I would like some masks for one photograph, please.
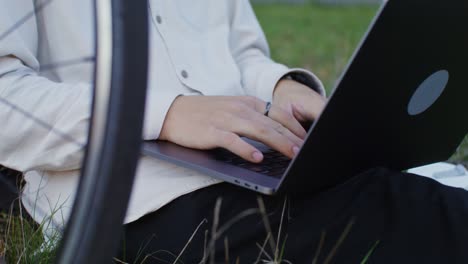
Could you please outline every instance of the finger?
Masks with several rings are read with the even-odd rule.
[[[266,124],[274,129],[279,133],[285,136],[290,140],[296,145],[300,147],[301,146],[303,145],[304,139],[299,137],[292,132],[287,128],[281,124],[272,119],[265,117],[266,123]],[[303,130],[302,126],[301,127]]]
[[[266,126],[268,126],[275,130],[279,133],[285,136],[295,144],[298,146],[302,145],[304,140],[293,133],[287,128],[281,124],[274,120],[268,117],[255,113],[253,113],[252,119],[257,123],[262,124]]]
[[[286,136],[277,131],[278,127],[274,127],[267,125],[262,122],[258,122],[255,118],[245,119],[240,118],[239,121],[231,122],[229,129],[233,132],[239,135],[247,137],[261,142],[270,147],[280,152],[284,155],[292,159],[298,151],[300,146]],[[252,113],[258,115],[257,111]]]
[[[284,110],[280,107],[272,105],[268,113],[267,117],[272,119],[278,122],[284,126],[300,138],[304,139],[307,133],[302,126],[299,121],[295,119],[293,115]],[[265,116],[265,112],[267,103],[257,98],[247,97],[243,100],[248,104],[246,105],[250,107],[263,116]],[[249,116],[243,115],[244,119]],[[250,115],[253,113],[244,113]]]
[[[306,137],[307,133],[298,120],[291,114],[284,110],[280,107],[276,106],[273,105],[270,110],[268,117],[281,124],[282,125],[295,135],[300,138],[303,139]]]
[[[293,158],[298,151],[303,142],[303,141],[292,133],[288,133],[286,128],[282,126],[282,125],[263,115],[263,112],[259,114],[259,109],[264,108],[266,103],[257,98],[251,97],[243,97],[242,100],[244,107],[242,107],[242,111],[238,111],[232,119],[231,117],[229,122],[224,122],[220,129],[225,130],[259,141],[280,152],[288,157]]]
[[[263,154],[257,149],[243,140],[235,133],[221,130],[217,130],[215,138],[217,146],[228,150],[238,156],[246,160],[255,163],[260,163],[263,159]]]

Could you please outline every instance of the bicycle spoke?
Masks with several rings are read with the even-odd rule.
[[[38,125],[48,130],[54,134],[65,140],[70,142],[84,149],[85,145],[85,144],[79,142],[72,137],[65,133],[56,129],[51,125],[30,113],[4,98],[0,97],[0,103],[1,103],[9,107],[15,111],[22,114],[23,115],[28,119],[32,121]]]
[[[94,62],[96,58],[93,56],[88,56],[90,57],[85,57],[81,58],[68,60],[54,63],[41,65],[40,68],[40,72],[43,72],[53,70],[59,68],[72,66],[85,63]]]
[[[41,3],[41,4],[35,6],[35,9],[26,14],[25,16],[20,19],[13,25],[8,29],[0,35],[0,42],[20,27],[30,19],[34,17],[37,13],[44,9],[47,5],[51,3],[54,0],[46,0],[46,1]]]
[[[74,144],[81,148],[85,148],[85,144],[79,142],[75,139],[69,135],[61,131],[56,129],[53,125],[49,124],[45,121],[37,117],[32,113],[26,110],[6,99],[7,98],[0,97],[0,103],[12,109],[12,110],[21,114],[27,119],[44,128],[48,130],[52,133],[64,140]],[[44,10],[53,0],[34,0],[35,5],[34,9],[22,17],[8,29],[0,34],[0,42],[14,32],[29,20],[35,17],[36,14]],[[84,63],[95,62],[96,58],[95,56],[88,56],[79,58],[61,61],[48,64],[40,65],[40,72],[44,72],[48,71],[55,70],[62,67],[67,67]]]

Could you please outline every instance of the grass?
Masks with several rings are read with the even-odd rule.
[[[311,4],[307,5],[281,5],[255,5],[255,11],[269,42],[273,59],[291,66],[309,69],[316,73],[323,81],[329,91],[344,68],[349,58],[368,27],[369,23],[377,10],[377,6],[349,6],[343,7]]]
[[[0,213],[0,256],[4,256],[8,263],[42,264],[52,263],[55,259],[56,247],[56,243],[59,239],[58,235],[55,237],[50,237],[50,240],[46,241],[42,232],[43,224],[38,224],[28,217],[23,217],[20,215],[9,212],[8,214],[4,213]]]
[[[257,199],[258,208],[253,208],[243,211],[220,226],[220,221],[222,198],[217,198],[214,210],[214,215],[210,227],[204,229],[201,227],[209,223],[205,218],[198,226],[191,236],[182,250],[177,254],[164,250],[160,250],[145,255],[142,253],[138,255],[136,263],[143,264],[149,261],[160,261],[157,263],[169,263],[176,264],[183,263],[181,259],[184,252],[190,245],[195,234],[204,232],[205,236],[205,244],[202,259],[198,262],[199,264],[218,263],[219,257],[215,257],[215,245],[234,224],[247,217],[254,215],[260,216],[262,222],[267,233],[264,241],[261,246],[257,241],[258,253],[255,264],[265,263],[274,264],[288,264],[292,262],[284,258],[284,251],[286,247],[288,235],[286,234],[282,235],[282,229],[286,227],[285,223],[288,200],[285,197],[281,214],[281,219],[277,229],[272,226],[263,199],[259,196]],[[315,254],[311,264],[325,264],[334,263],[334,259],[339,251],[342,244],[346,243],[346,240],[355,222],[353,217],[345,227],[341,234],[329,252],[323,252],[323,247],[326,232],[323,230],[318,246],[315,250],[311,249],[311,254]],[[238,257],[230,255],[229,238],[224,236],[224,263],[233,263],[232,260],[236,263],[241,263]],[[364,257],[360,263],[365,264],[376,248],[379,242],[378,240]],[[127,261],[114,258],[114,263],[121,264],[128,264]],[[155,256],[159,253],[165,253],[166,257],[165,259]],[[277,236],[275,239],[273,230],[277,230]],[[318,262],[319,257],[325,258],[322,262]],[[141,253],[145,249],[146,245],[141,248]],[[208,229],[211,229],[211,235],[208,235]],[[155,238],[154,235],[151,239]]]
[[[270,4],[268,5],[255,5],[254,7],[261,24],[269,41],[273,58],[278,61],[291,66],[309,69],[316,73],[323,81],[329,92],[340,75],[376,11],[377,6],[345,6],[347,7],[316,5],[290,5]],[[22,218],[4,214],[0,218],[0,256],[6,254],[8,260],[12,263],[49,263],[54,257],[53,247],[49,245],[40,250],[42,243],[44,242],[40,226]],[[279,237],[275,243],[271,243],[272,237],[267,237],[263,246],[258,245],[262,250],[268,243],[272,253],[272,259],[280,259],[284,244],[279,244]],[[452,162],[463,162],[468,165],[468,137],[458,151],[452,158]],[[365,256],[364,264],[370,256]],[[371,254],[375,247],[368,253]]]

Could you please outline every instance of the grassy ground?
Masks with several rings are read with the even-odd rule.
[[[291,66],[310,69],[320,77],[329,91],[340,74],[367,27],[377,9],[377,6],[359,6],[349,7],[310,5],[256,5],[255,10],[270,43],[273,59]],[[53,256],[53,250],[42,252],[46,255],[38,258],[39,247],[43,240],[37,228],[30,224],[19,219],[15,219],[7,225],[10,216],[0,215],[0,257],[6,249],[4,245],[10,245],[8,254],[12,263],[16,263],[17,259],[21,258],[21,263],[47,263]],[[468,140],[465,141],[460,150],[452,159],[458,162],[463,161],[468,164]],[[35,254],[24,255],[24,248]],[[7,231],[15,235],[4,238]]]
[[[291,66],[310,69],[322,79],[326,87],[330,89],[342,71],[359,41],[365,32],[369,23],[377,10],[377,6],[348,6],[344,7],[321,5],[256,5],[255,10],[269,42],[273,59]]]

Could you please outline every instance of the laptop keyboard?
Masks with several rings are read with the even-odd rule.
[[[270,149],[263,151],[264,158],[261,163],[252,163],[243,159],[228,151],[223,149],[217,149],[215,155],[216,159],[220,160],[227,163],[255,172],[277,178],[281,178],[285,171],[290,161],[290,159],[282,154],[274,150]]]

